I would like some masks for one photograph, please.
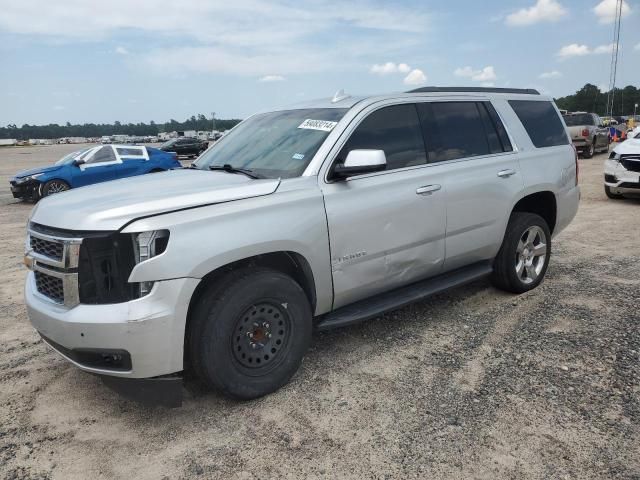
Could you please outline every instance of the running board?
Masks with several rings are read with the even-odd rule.
[[[347,326],[373,318],[387,312],[455,287],[483,278],[492,272],[492,262],[480,262],[467,267],[443,274],[363,300],[354,303],[340,308],[321,317],[320,321],[316,325],[316,330],[321,331]]]

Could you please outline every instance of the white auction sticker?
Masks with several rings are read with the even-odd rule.
[[[329,132],[337,125],[337,122],[311,119],[307,119],[297,128],[306,129],[318,130],[322,131]]]

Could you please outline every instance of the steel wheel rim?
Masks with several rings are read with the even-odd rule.
[[[61,182],[53,182],[48,186],[47,190],[47,194],[52,194],[59,193],[68,189],[66,185]]]
[[[259,302],[246,309],[238,318],[235,324],[232,340],[232,349],[235,360],[244,367],[251,369],[264,368],[272,365],[281,359],[283,352],[287,347],[291,331],[291,322],[287,311],[280,305],[269,302]]]
[[[516,249],[515,268],[516,274],[521,281],[526,284],[530,284],[536,281],[539,277],[545,265],[547,254],[547,244],[545,232],[541,227],[535,225],[526,229],[520,238]]]

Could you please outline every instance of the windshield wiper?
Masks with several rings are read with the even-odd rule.
[[[230,173],[238,173],[243,174],[253,179],[259,179],[263,177],[255,173],[249,169],[239,168],[235,168],[229,164],[225,164],[221,166],[217,165],[213,165],[209,166],[209,170],[216,171],[224,171]]]

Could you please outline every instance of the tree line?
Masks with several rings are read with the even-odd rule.
[[[55,124],[41,125],[33,125],[25,124],[20,127],[14,124],[10,124],[5,127],[0,127],[0,138],[24,140],[31,139],[55,139],[65,137],[100,137],[106,135],[124,134],[135,136],[154,136],[161,132],[192,130],[202,130],[209,131],[213,129],[213,119],[207,119],[203,114],[194,115],[182,122],[172,119],[164,123],[156,123],[152,120],[148,123],[123,123],[116,121],[112,124],[97,124],[93,123],[77,124],[72,124],[68,122],[64,125]],[[221,131],[228,130],[242,120],[236,119],[215,119],[215,129]]]
[[[595,85],[588,83],[574,94],[555,99],[558,108],[570,111],[583,111],[596,113],[601,116],[606,115],[607,91],[602,91]],[[640,105],[640,89],[630,85],[623,88],[616,88],[614,94],[613,116],[624,116],[633,115],[635,103]],[[640,106],[636,111],[640,115]]]

